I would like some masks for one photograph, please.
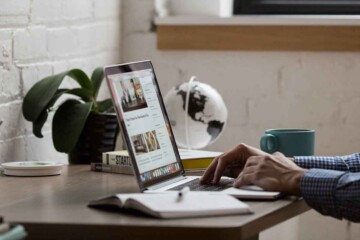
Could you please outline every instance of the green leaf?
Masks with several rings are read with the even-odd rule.
[[[113,103],[111,99],[105,99],[107,100],[99,101],[97,102],[98,112],[102,112],[101,113],[110,111],[114,106],[113,107]]]
[[[41,138],[43,137],[41,130],[43,127],[48,117],[48,111],[63,94],[71,94],[80,97],[85,101],[91,102],[92,100],[92,95],[90,91],[82,88],[77,88],[73,89],[57,89],[56,93],[44,110],[40,115],[34,122],[33,120],[33,132],[36,137]]]
[[[86,102],[92,102],[93,100],[92,91],[86,90],[88,89],[78,88],[74,88],[76,89],[72,89],[65,92],[67,94],[71,94],[79,97]]]
[[[39,118],[35,121],[33,123],[33,132],[36,137],[41,138],[43,137],[42,132],[41,133],[42,128],[46,121],[48,117],[48,113],[45,109],[45,111],[43,111]]]
[[[50,101],[47,106],[42,112],[38,118],[34,121],[33,122],[33,132],[35,136],[41,138],[43,137],[42,132],[42,128],[46,121],[48,117],[48,109],[50,109],[55,103],[58,99],[64,92],[68,91],[68,89],[58,89],[56,92],[56,93],[52,99]]]
[[[66,75],[72,78],[78,82],[81,87],[90,91],[92,91],[94,90],[93,85],[89,78],[88,77],[85,72],[79,69],[73,69],[71,70],[63,73],[66,73]]]
[[[46,109],[44,110],[50,109],[63,94],[69,91],[69,89],[58,89],[55,94],[51,99],[46,107]]]
[[[47,77],[36,83],[29,91],[26,95],[24,99],[22,108],[25,119],[29,121],[35,121],[40,115],[53,97],[56,93],[58,88],[61,83],[62,79],[61,80],[62,74],[58,74],[53,76]]]
[[[93,72],[91,78],[91,80],[93,84],[94,89],[93,91],[93,95],[94,99],[96,99],[102,82],[104,77],[104,72],[103,67],[97,67]]]
[[[73,69],[68,71],[51,76],[45,78],[36,83],[29,91],[26,95],[24,99],[22,109],[25,119],[32,122],[36,121],[47,107],[49,103],[56,94],[59,93],[57,90],[65,77],[68,76],[72,78],[79,83],[81,87],[90,91],[93,92],[93,88],[92,83],[85,73],[79,69]]]
[[[77,143],[84,127],[93,104],[92,102],[86,103],[82,103],[77,100],[71,99],[65,102],[59,107],[54,116],[52,128],[53,140],[54,145],[56,150],[60,152],[69,153],[73,150]]]

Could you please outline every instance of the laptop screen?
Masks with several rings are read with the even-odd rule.
[[[133,162],[135,175],[142,190],[149,186],[156,184],[176,176],[183,175],[184,171],[166,112],[153,68],[150,61],[146,61],[112,66],[105,68],[106,79],[109,87],[120,123],[122,133],[128,147],[129,154]]]

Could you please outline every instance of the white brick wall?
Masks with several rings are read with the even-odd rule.
[[[11,31],[9,30],[0,30],[0,64],[2,64],[2,66],[7,67],[9,66],[11,61],[12,61],[12,50]]]
[[[71,28],[66,27],[62,27],[60,28],[54,28],[49,30],[48,33],[48,51],[50,55],[56,58],[57,57],[61,57],[72,56],[76,54],[79,46],[77,45],[76,40],[75,30]]]
[[[13,37],[14,47],[13,52],[14,56],[14,60],[20,61],[28,59],[32,59],[45,58],[47,55],[47,46],[46,35],[47,29],[43,26],[38,26],[34,27],[31,27],[24,29],[15,30],[14,33],[14,39]]]
[[[94,9],[96,9],[94,12],[96,18],[102,19],[111,18],[118,16],[119,13],[117,9],[119,9],[121,4],[121,1],[117,0],[110,0],[106,1],[98,0],[94,2]]]
[[[93,7],[93,1],[85,0],[75,0],[77,1],[71,0],[62,0],[63,7],[62,12],[65,19],[75,20],[82,19],[88,19],[92,17],[93,15],[93,11],[97,11]],[[107,5],[107,10],[111,9],[111,5]]]
[[[37,139],[32,133],[32,127],[30,123],[25,121],[21,113],[22,100],[27,91],[39,80],[43,77],[76,67],[82,68],[89,74],[95,67],[120,62],[121,30],[121,0],[1,0],[0,7],[0,120],[4,122],[0,129],[0,162],[19,160],[42,160],[67,161],[67,156],[56,152],[53,147],[51,137],[51,115],[43,130],[44,139]],[[102,88],[102,96],[107,95],[106,88]]]
[[[9,159],[9,155],[10,156],[12,160],[17,160],[22,161],[22,160],[27,158],[26,153],[26,145],[25,138],[21,136],[20,136],[18,137],[17,137],[5,140],[1,140],[0,149],[0,158],[3,159]]]
[[[8,16],[15,15],[13,16],[20,15],[27,15],[30,11],[30,0],[13,0],[11,1],[1,1],[0,15],[3,16]]]
[[[22,89],[23,97],[38,80],[50,75],[53,73],[53,68],[52,64],[48,63],[44,63],[46,64],[37,64],[27,65],[23,67],[22,68],[22,76],[21,74],[22,79],[26,79],[26,81],[23,81]],[[65,71],[66,69],[62,70]]]
[[[61,20],[62,5],[62,1],[54,0],[34,0],[32,4],[32,10],[30,14],[31,21],[36,24],[43,23],[49,23],[59,21]]]
[[[19,69],[13,66],[8,66],[10,67],[0,67],[0,79],[7,79],[7,81],[0,81],[0,104],[2,103],[6,103],[10,101],[18,99],[20,97],[21,91],[20,73]]]

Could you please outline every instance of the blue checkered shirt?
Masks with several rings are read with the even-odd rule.
[[[309,206],[324,215],[328,215],[340,219],[344,218],[356,222],[360,222],[360,153],[352,154],[351,155],[330,157],[312,156],[302,156],[294,157],[295,163],[302,168],[311,169],[304,174],[304,175],[301,179],[301,194]]]

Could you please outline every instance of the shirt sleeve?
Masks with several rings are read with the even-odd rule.
[[[349,172],[360,172],[360,153],[354,153],[354,154],[343,156],[335,156],[331,157],[325,156],[298,156],[294,157],[294,160],[297,165],[303,168],[310,169],[312,168],[327,169],[342,171]]]
[[[309,206],[313,208],[321,214],[331,216],[340,219],[344,218],[356,222],[360,222],[360,173],[346,172],[332,170],[316,169],[311,169],[304,174],[304,175],[301,179],[301,183],[300,190],[303,197]]]

